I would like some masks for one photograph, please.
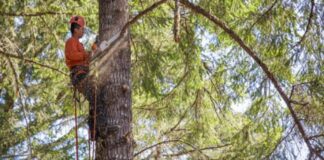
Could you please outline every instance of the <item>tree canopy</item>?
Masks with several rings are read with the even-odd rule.
[[[324,24],[324,5],[322,1],[314,0],[305,1],[299,0],[197,0],[193,1],[179,0],[179,6],[173,1],[134,0],[129,2],[129,11],[131,19],[141,14],[143,10],[155,5],[154,9],[144,13],[138,20],[129,26],[131,36],[132,58],[132,85],[133,133],[136,144],[134,155],[136,159],[154,158],[173,159],[292,159],[320,158],[324,156]],[[69,18],[73,15],[85,16],[87,25],[86,34],[82,40],[88,50],[98,30],[98,1],[84,0],[69,1],[55,0],[46,1],[32,0],[17,1],[9,0],[0,2],[0,120],[0,158],[71,159],[75,156],[73,93],[64,59],[64,42],[69,36]],[[82,102],[80,120],[80,155],[86,159],[89,153],[86,119],[89,105]],[[180,16],[175,20],[177,8]],[[173,39],[178,36],[178,43]]]

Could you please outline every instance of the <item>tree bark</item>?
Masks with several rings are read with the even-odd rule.
[[[129,39],[129,32],[127,32],[126,38],[123,38],[121,43],[118,47],[115,54],[105,62],[106,65],[102,65],[99,69],[100,70],[98,80],[96,106],[97,113],[96,114],[96,127],[99,136],[96,142],[96,159],[101,160],[133,159],[133,144],[132,127],[131,94],[131,79],[130,75],[131,63],[131,53]],[[99,0],[99,37],[100,41],[107,40],[111,37],[119,32],[128,21],[129,14],[128,13],[128,0]],[[115,132],[108,132],[110,126],[116,126],[116,125],[121,127]]]

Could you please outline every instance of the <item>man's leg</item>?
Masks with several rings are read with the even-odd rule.
[[[87,74],[80,74],[78,75],[74,75],[76,76],[72,77],[72,82],[78,91],[79,92],[84,96],[89,103],[89,111],[88,124],[90,133],[90,137],[93,142],[97,136],[95,136],[94,123],[94,109],[96,104],[95,103],[95,90],[94,85],[90,79],[91,78],[87,77]]]
[[[96,86],[95,88],[95,84],[89,76],[88,78],[86,74],[85,76],[81,76],[79,77],[81,80],[79,84],[77,85],[78,91],[82,93],[89,102],[89,114],[88,123],[92,142],[93,141],[95,141],[98,137],[99,136],[103,138],[105,138],[108,134],[115,133],[121,127],[118,125],[112,125],[106,126],[103,128],[100,129],[103,131],[99,132],[103,134],[101,135],[99,135],[98,126],[95,121],[96,121],[97,114],[95,112],[99,113],[98,112],[96,101],[98,99],[98,95],[96,95],[98,92]]]

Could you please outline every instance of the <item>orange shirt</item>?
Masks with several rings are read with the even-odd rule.
[[[65,58],[66,64],[69,68],[70,70],[73,66],[80,65],[85,66],[89,66],[89,56],[86,52],[83,46],[79,41],[80,40],[73,37],[72,37],[68,39],[65,44]]]

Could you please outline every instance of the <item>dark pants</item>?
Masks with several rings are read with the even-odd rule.
[[[72,67],[70,75],[71,81],[73,85],[80,93],[84,95],[84,97],[88,100],[89,104],[89,115],[88,122],[89,128],[91,132],[91,139],[93,139],[94,135],[93,133],[94,129],[94,108],[95,104],[94,103],[95,101],[94,86],[91,80],[88,76],[89,70],[89,68],[84,66],[75,66],[73,67]]]

